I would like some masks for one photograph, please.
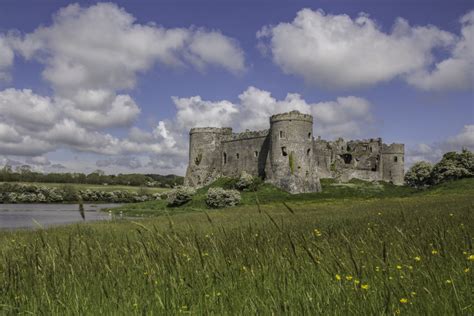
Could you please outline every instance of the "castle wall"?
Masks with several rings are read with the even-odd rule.
[[[254,176],[259,176],[265,179],[265,168],[267,160],[269,147],[268,130],[263,131],[253,132],[246,132],[239,134],[234,134],[223,141],[222,148],[222,172],[224,176],[233,177],[238,177],[244,171]]]

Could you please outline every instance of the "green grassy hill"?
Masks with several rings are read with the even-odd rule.
[[[0,232],[0,314],[45,314],[78,315],[116,314],[127,315],[149,314],[248,315],[256,314],[331,315],[469,315],[474,313],[472,289],[474,261],[473,237],[474,225],[474,179],[465,179],[420,192],[405,188],[354,182],[342,186],[328,181],[324,183],[325,193],[291,196],[266,185],[259,190],[260,207],[253,203],[255,194],[248,192],[243,195],[243,205],[226,209],[205,211],[197,198],[192,207],[174,208],[174,213],[157,207],[158,203],[139,204],[155,214],[175,214],[134,221],[122,221],[81,224],[36,231]]]

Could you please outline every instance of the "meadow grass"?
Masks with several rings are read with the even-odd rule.
[[[474,313],[472,288],[474,257],[472,232],[474,227],[473,180],[469,179],[420,193],[406,191],[374,197],[373,193],[360,197],[333,198],[338,189],[324,199],[304,197],[258,204],[247,201],[245,205],[228,209],[185,212],[143,220],[80,224],[35,231],[0,232],[0,312],[4,314],[107,315],[113,314],[132,315],[193,314],[216,315],[282,314],[299,315],[394,315],[401,314],[442,315],[468,315]]]
[[[53,183],[31,182],[0,182],[0,183],[13,183],[18,184],[31,185],[42,186],[50,188],[61,188],[65,186],[71,186],[78,190],[84,190],[88,189],[93,190],[110,192],[111,191],[123,191],[136,192],[143,189],[151,193],[160,193],[168,191],[170,189],[162,188],[146,187],[142,188],[138,186],[116,185],[99,185],[89,184],[67,183]]]

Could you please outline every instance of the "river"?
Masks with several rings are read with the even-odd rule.
[[[33,228],[47,227],[78,222],[82,222],[83,220],[80,214],[78,204],[0,204],[0,230],[6,229]],[[120,204],[84,204],[85,216],[85,221],[111,220],[111,216],[106,212],[100,212],[101,209],[120,206]]]

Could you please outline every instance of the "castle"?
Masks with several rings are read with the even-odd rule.
[[[346,141],[340,138],[332,142],[313,137],[313,116],[295,111],[287,113],[277,114],[270,117],[270,130],[248,131],[233,134],[231,128],[218,128],[210,127],[190,129],[189,162],[185,179],[185,185],[196,187],[207,185],[221,176],[238,177],[244,171],[253,176],[258,176],[282,189],[291,193],[319,192],[321,188],[319,178],[336,178],[342,181],[347,181],[353,178],[366,180],[391,182],[398,185],[403,184],[404,170],[404,144],[383,144],[381,138]]]

